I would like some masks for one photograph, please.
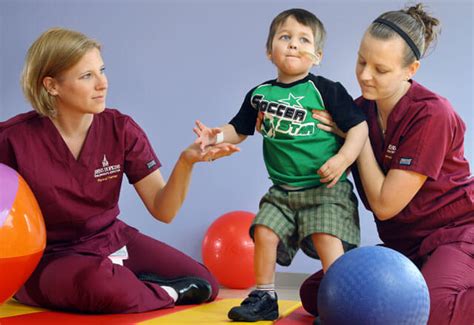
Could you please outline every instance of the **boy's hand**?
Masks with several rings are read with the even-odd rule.
[[[337,182],[340,178],[343,172],[348,168],[349,164],[348,159],[343,155],[338,153],[332,157],[325,162],[317,172],[321,177],[320,181],[323,183],[330,183],[326,186],[331,189]]]
[[[198,120],[194,123],[196,123],[196,127],[193,128],[194,133],[198,136],[194,143],[199,145],[201,151],[205,151],[207,147],[211,146],[216,144],[217,138],[217,134],[221,133],[223,131],[219,128],[209,128]]]

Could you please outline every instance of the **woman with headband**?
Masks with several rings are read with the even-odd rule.
[[[423,5],[419,4],[404,10],[387,12],[378,17],[368,28],[361,40],[355,72],[363,95],[356,102],[366,114],[369,127],[369,138],[357,161],[354,176],[362,200],[367,208],[373,212],[379,235],[385,245],[406,255],[420,268],[429,288],[431,304],[429,324],[474,324],[474,179],[470,174],[469,164],[464,155],[464,142],[465,124],[446,99],[422,86],[412,79],[420,66],[420,61],[430,44],[436,37],[436,27],[440,22],[423,11]],[[317,290],[324,274],[320,271],[306,280],[301,289],[301,299],[306,310],[317,316]],[[330,116],[317,110],[313,116],[325,124],[321,128],[338,133]]]

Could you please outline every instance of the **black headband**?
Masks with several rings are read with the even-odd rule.
[[[373,23],[379,23],[387,26],[400,35],[405,41],[411,49],[413,52],[417,60],[421,59],[420,58],[420,52],[418,48],[411,38],[399,27],[394,23],[385,19],[381,18],[377,18]]]

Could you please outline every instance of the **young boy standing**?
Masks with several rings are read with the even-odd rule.
[[[254,132],[257,118],[261,119],[261,131],[264,143],[263,150],[266,167],[273,185],[261,200],[260,208],[249,231],[255,242],[255,270],[257,287],[240,305],[231,309],[228,314],[229,318],[236,321],[250,321],[273,320],[278,318],[278,306],[274,283],[275,262],[288,267],[300,246],[308,256],[321,259],[324,272],[343,252],[359,245],[360,237],[357,203],[351,183],[346,179],[345,171],[358,156],[367,138],[368,133],[364,115],[355,105],[352,99],[341,84],[310,73],[310,68],[321,61],[325,34],[324,26],[314,14],[302,9],[290,9],[281,13],[272,21],[266,45],[268,57],[277,68],[278,78],[263,83],[249,91],[238,113],[229,123],[220,128],[208,128],[198,121],[194,131],[199,137],[196,141],[203,148],[223,142],[238,144]],[[339,128],[348,134],[344,142],[336,136],[318,128],[318,121],[311,117],[313,109],[328,110]]]

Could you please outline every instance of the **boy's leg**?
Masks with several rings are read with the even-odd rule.
[[[327,188],[323,186],[306,190],[299,193],[297,204],[298,212],[297,216],[298,230],[298,235],[300,239],[300,246],[304,253],[311,257],[320,259],[324,270],[327,270],[334,261],[344,253],[345,245],[357,246],[360,241],[360,235],[357,204],[355,203],[351,184],[347,182],[338,182],[334,188]]]
[[[360,239],[359,222],[357,204],[357,199],[354,194],[352,184],[346,181],[339,181],[333,189],[322,186],[300,192],[298,208],[300,209],[297,216],[299,236],[302,240],[300,245],[305,254],[311,257],[320,259],[324,268],[312,275],[304,281],[300,289],[300,296],[304,309],[315,316],[318,316],[317,303],[318,290],[324,274],[324,270],[327,270],[332,263],[346,251],[356,247],[359,243]]]
[[[262,199],[260,203],[260,209],[255,218],[250,230],[250,234],[255,243],[255,270],[257,285],[257,290],[252,291],[247,298],[243,301],[241,305],[233,308],[229,311],[228,318],[235,320],[248,321],[271,320],[278,318],[278,311],[277,296],[274,292],[274,275],[276,262],[282,265],[289,265],[297,249],[296,230],[296,225],[294,221],[295,214],[289,207],[289,196],[288,192],[272,186]],[[244,312],[247,315],[243,317]]]
[[[251,292],[248,297],[244,300],[240,306],[233,307],[228,314],[229,318],[236,321],[242,321],[253,322],[263,320],[273,320],[278,318],[278,312],[277,297],[274,285],[274,276],[276,261],[276,256],[277,246],[279,242],[279,237],[268,227],[261,225],[255,225],[254,232],[255,249],[254,262],[254,267],[257,289]]]
[[[430,294],[431,306],[428,324],[432,325],[439,324],[474,324],[474,314],[473,310],[474,302],[474,244],[465,242],[458,242],[438,247],[431,255],[421,270],[424,277],[427,283]]]
[[[323,268],[324,272],[326,272],[332,263],[338,258],[344,254],[344,251],[342,243],[340,239],[332,235],[324,233],[315,233],[311,235],[313,244],[321,261]]]
[[[317,308],[317,298],[320,285],[325,273],[330,266],[336,259],[344,254],[345,250],[341,240],[334,236],[323,233],[316,233],[311,236],[315,248],[321,261],[323,269],[315,273],[305,280],[300,288],[300,298],[304,309],[316,317],[319,315]]]
[[[279,241],[279,237],[268,227],[261,225],[256,225],[254,232],[255,249],[254,258],[254,269],[257,287],[260,285],[274,284],[276,260],[277,248]]]

